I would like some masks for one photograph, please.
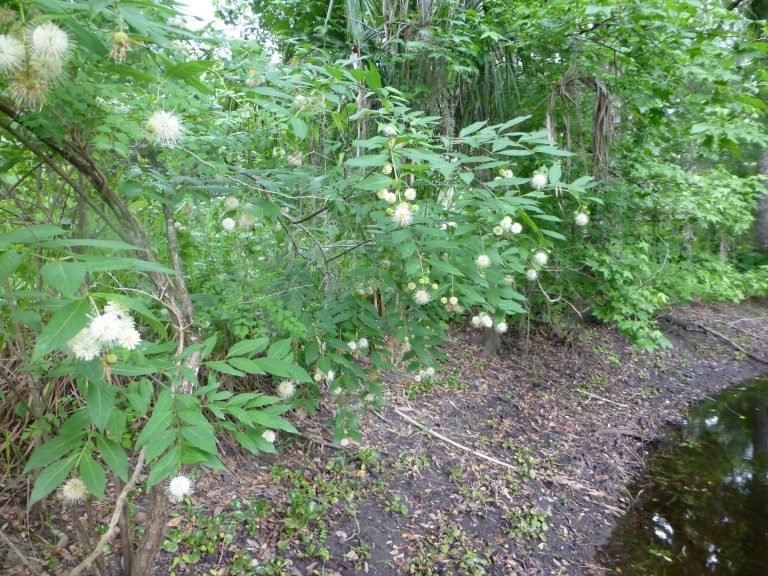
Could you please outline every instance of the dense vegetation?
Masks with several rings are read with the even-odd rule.
[[[129,492],[145,465],[152,494],[152,518],[125,573],[146,574],[161,541],[167,497],[183,499],[191,488],[182,472],[189,465],[219,466],[217,439],[228,435],[253,453],[273,451],[278,432],[296,432],[285,413],[298,409],[313,412],[321,398],[336,405],[336,441],[354,439],[360,411],[381,401],[381,372],[402,365],[422,379],[430,377],[449,327],[464,324],[486,332],[486,339],[536,323],[567,324],[585,316],[616,325],[642,349],[669,345],[653,320],[670,303],[768,295],[768,202],[760,172],[768,171],[765,122],[766,2],[670,1],[343,2],[220,1],[220,15],[244,36],[234,41],[211,29],[190,31],[171,1],[17,0],[0,7],[0,240],[2,407],[6,461],[36,475],[29,506],[59,489],[64,498]],[[131,533],[128,515],[120,516],[124,534]]]

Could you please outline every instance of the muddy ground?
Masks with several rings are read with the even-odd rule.
[[[768,301],[734,305],[724,304],[673,309],[660,324],[675,347],[652,355],[640,351],[607,326],[578,326],[569,334],[543,332],[507,339],[499,354],[485,356],[473,333],[457,332],[445,350],[450,360],[440,368],[435,380],[418,383],[402,374],[389,379],[388,406],[364,416],[362,442],[342,449],[330,445],[330,434],[317,419],[300,421],[303,438],[285,441],[279,456],[255,459],[230,448],[226,454],[227,472],[201,471],[190,506],[176,505],[156,574],[233,576],[239,574],[310,575],[593,575],[613,573],[597,564],[598,550],[635,496],[628,489],[664,427],[682,421],[686,406],[733,384],[768,371],[767,365],[749,357],[768,358]],[[48,526],[33,527],[22,506],[5,491],[0,526],[29,558],[38,574],[57,574],[84,554],[74,539],[60,540],[73,518],[52,513]],[[30,574],[0,541],[0,573]],[[140,522],[143,512],[139,500],[133,508]]]

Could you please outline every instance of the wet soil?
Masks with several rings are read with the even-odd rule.
[[[201,472],[190,508],[177,507],[155,574],[401,575],[593,575],[613,573],[595,562],[597,552],[637,495],[627,489],[642,469],[650,448],[667,425],[679,423],[687,406],[743,380],[768,371],[768,366],[750,357],[768,358],[768,301],[698,306],[672,310],[660,325],[675,347],[651,355],[639,350],[607,326],[579,325],[568,333],[543,331],[507,337],[497,354],[486,355],[475,333],[457,332],[444,350],[448,358],[433,381],[417,383],[407,374],[388,375],[387,406],[363,416],[361,441],[343,449],[330,446],[330,433],[322,424],[322,416],[297,422],[303,437],[286,443],[278,456],[256,459],[229,447],[224,457],[229,470]],[[39,550],[22,507],[10,501],[0,509],[0,527],[26,551]],[[55,574],[83,552],[73,544],[53,548],[37,567],[41,573]],[[0,542],[0,572],[22,569]]]

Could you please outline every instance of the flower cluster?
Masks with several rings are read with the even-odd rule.
[[[272,444],[276,441],[277,436],[275,432],[273,430],[267,429],[261,435],[264,440],[269,443]]]
[[[504,232],[509,232],[515,235],[522,233],[522,226],[519,222],[514,222],[510,216],[505,216],[500,222],[497,228],[500,228]]]
[[[80,478],[69,478],[59,489],[58,494],[63,503],[70,505],[82,503],[88,495],[88,491],[86,486]]]
[[[576,226],[582,227],[586,226],[589,222],[589,217],[587,213],[583,212],[578,212],[574,218],[574,222]]]
[[[472,326],[476,328],[489,328],[493,327],[493,320],[490,316],[485,313],[481,313],[483,314],[473,316],[471,321]]]
[[[544,188],[548,183],[548,178],[546,174],[540,173],[535,173],[531,179],[531,185],[533,188],[538,190]]]
[[[359,353],[363,350],[367,349],[369,347],[369,343],[367,339],[363,337],[356,341],[354,340],[348,342],[347,345],[350,351]]]
[[[295,382],[288,380],[283,380],[278,384],[277,389],[277,393],[279,397],[284,398],[288,398],[294,394],[295,390]]]
[[[501,178],[506,179],[510,179],[514,177],[514,174],[512,170],[508,169],[501,169],[499,173]]]
[[[158,110],[151,115],[146,124],[146,129],[150,140],[157,145],[172,148],[176,145],[182,135],[183,129],[180,119],[173,113],[162,110]]]
[[[182,502],[187,496],[191,495],[193,488],[193,483],[191,479],[184,475],[177,475],[169,480],[166,490],[169,500],[175,503]]]
[[[102,350],[117,347],[132,350],[136,348],[141,341],[141,337],[136,327],[133,319],[124,308],[114,302],[109,302],[102,313],[92,318],[88,325],[75,336],[68,344],[71,351],[77,359],[87,361],[92,360],[101,354]]]
[[[424,370],[419,371],[419,372],[414,378],[415,382],[420,382],[423,380],[427,380],[431,379],[436,375],[436,371],[433,367],[429,367]]]
[[[383,200],[389,204],[393,204],[397,202],[398,198],[396,193],[388,189],[384,188],[377,192],[377,197],[381,200]]]
[[[43,103],[47,89],[52,85],[61,74],[71,46],[69,35],[55,23],[49,21],[38,25],[28,30],[26,47],[22,40],[12,35],[0,34],[0,74],[12,74],[11,87],[18,104],[38,107]]]
[[[411,224],[413,220],[413,213],[419,209],[416,205],[411,205],[406,202],[402,202],[396,206],[392,214],[392,221],[399,226],[403,227]]]
[[[441,302],[445,307],[447,311],[452,313],[463,314],[464,308],[460,305],[457,296],[451,296],[450,298],[446,297],[441,298]]]
[[[491,263],[490,257],[485,254],[480,254],[475,258],[475,263],[478,268],[484,269],[490,267]]]

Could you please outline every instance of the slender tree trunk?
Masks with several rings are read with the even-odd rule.
[[[764,181],[765,192],[758,201],[755,225],[755,246],[758,251],[768,254],[768,181]],[[764,176],[768,176],[768,151],[762,157],[759,166],[759,173]]]

